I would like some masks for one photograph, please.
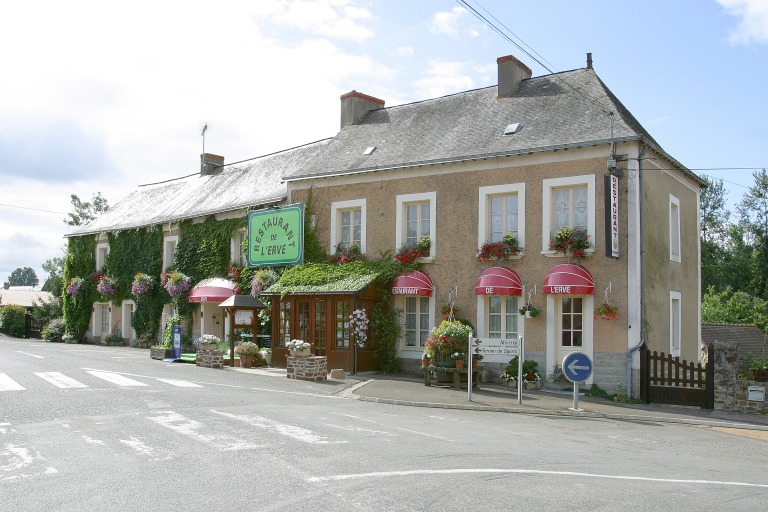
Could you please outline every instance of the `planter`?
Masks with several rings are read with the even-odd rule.
[[[150,357],[153,359],[162,360],[168,358],[170,358],[172,354],[172,350],[156,347],[152,347],[150,350]]]
[[[524,388],[527,390],[538,390],[542,388],[542,383],[540,380],[530,381],[526,380],[525,382],[524,380]]]
[[[261,353],[267,365],[268,366],[272,366],[272,354],[270,353],[263,352]]]
[[[464,368],[464,361],[460,360],[456,360],[458,361],[455,361],[455,367],[460,369],[463,368]]]
[[[240,367],[243,368],[251,368],[253,365],[254,360],[254,356],[245,355],[241,355],[239,358],[240,362]]]
[[[422,361],[422,367],[428,367],[430,364],[430,359],[426,358],[423,358]]]
[[[310,357],[311,354],[309,350],[300,351],[290,350],[290,356],[297,357]]]
[[[517,380],[515,379],[507,379],[509,380],[502,381],[502,385],[511,388],[516,388],[518,387]]]
[[[207,343],[200,343],[199,346],[199,350],[202,351],[211,351],[218,350],[218,343],[213,343],[209,342]]]

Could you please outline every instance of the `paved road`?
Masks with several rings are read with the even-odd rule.
[[[150,360],[146,350],[82,345],[65,345],[0,339],[0,510],[90,511],[103,510],[482,510],[493,509],[594,510],[713,510],[761,510],[768,501],[768,441],[735,434],[726,429],[643,420],[538,415],[404,406],[347,399],[356,381],[302,382],[286,379],[283,373],[214,370]]]

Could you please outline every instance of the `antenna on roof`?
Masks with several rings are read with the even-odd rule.
[[[208,128],[207,123],[207,121],[201,131],[202,141],[202,150],[200,166],[201,166],[201,173],[203,168],[204,163],[205,147],[205,134]]]

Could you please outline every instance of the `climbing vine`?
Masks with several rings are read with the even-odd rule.
[[[62,296],[62,307],[67,332],[77,338],[81,338],[87,329],[90,321],[93,303],[97,298],[95,287],[86,278],[95,271],[95,236],[84,236],[68,239],[67,250],[64,263],[63,276],[65,287],[72,279],[79,278],[83,279],[83,288],[77,294],[69,294],[64,290]]]
[[[316,231],[316,228],[312,226],[313,202],[313,189],[311,186],[307,193],[307,197],[305,202],[304,215],[304,261],[308,263],[317,262],[324,262],[328,259]]]
[[[247,219],[243,218],[218,221],[212,216],[208,216],[204,222],[195,224],[190,219],[180,223],[180,240],[175,253],[175,269],[191,277],[194,284],[204,279],[214,277],[225,277],[230,269],[230,241],[237,231],[245,227]]]

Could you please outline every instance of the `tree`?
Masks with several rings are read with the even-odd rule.
[[[91,202],[84,202],[75,194],[71,194],[71,202],[75,212],[68,213],[69,218],[64,220],[67,225],[74,226],[86,225],[95,219],[100,214],[106,212],[109,208],[107,201],[100,192],[93,194]]]
[[[34,270],[29,267],[15,269],[9,276],[8,282],[4,283],[4,288],[7,289],[11,286],[37,286],[39,280]]]
[[[701,237],[703,241],[712,241],[720,237],[727,231],[730,221],[730,212],[725,208],[726,203],[725,198],[727,190],[724,187],[722,179],[715,181],[705,176],[703,178],[707,185],[702,191],[700,197],[700,215]]]
[[[700,200],[701,253],[702,291],[712,286],[717,290],[722,290],[735,284],[723,270],[728,266],[737,271],[739,267],[731,264],[733,253],[729,251],[728,245],[734,242],[732,228],[730,221],[730,213],[726,208],[726,191],[722,180],[715,181],[705,176],[703,178],[707,185],[701,192]]]
[[[61,295],[63,288],[63,274],[64,256],[48,259],[42,266],[43,270],[48,273],[48,277],[44,283],[42,290],[50,292],[55,296]]]
[[[752,277],[750,284],[750,294],[768,300],[768,174],[765,169],[753,173],[755,183],[743,197],[737,208],[740,215],[740,222],[745,227],[746,242],[752,246],[754,250],[751,263]]]

